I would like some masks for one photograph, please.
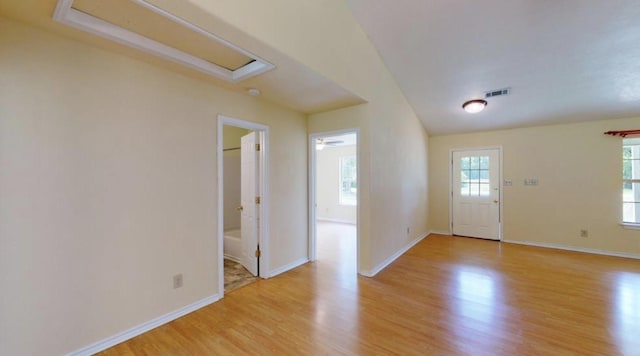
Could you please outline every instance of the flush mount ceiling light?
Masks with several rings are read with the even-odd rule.
[[[247,91],[247,93],[251,96],[257,96],[261,94],[261,91],[259,89],[255,88],[249,88]]]
[[[465,102],[462,106],[462,107],[466,112],[471,113],[478,113],[482,111],[487,105],[487,101],[482,99],[473,99],[475,100],[470,100]]]

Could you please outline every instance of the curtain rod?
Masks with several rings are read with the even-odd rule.
[[[608,131],[603,133],[607,135],[608,135],[626,137],[627,135],[631,135],[640,134],[640,130],[638,129],[634,130],[630,130],[614,131]]]

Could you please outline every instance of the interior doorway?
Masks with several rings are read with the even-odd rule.
[[[266,275],[268,270],[268,216],[269,196],[267,181],[268,173],[268,127],[255,123],[223,116],[218,116],[218,250],[219,286],[221,294],[249,283],[258,277]]]
[[[318,262],[336,269],[340,274],[355,277],[359,271],[358,228],[359,207],[358,178],[359,169],[358,152],[358,131],[353,129],[338,131],[318,133],[310,135],[309,146],[309,183],[310,223],[309,260]]]
[[[501,240],[501,199],[501,148],[481,148],[479,149],[455,149],[451,151],[451,226],[453,235],[465,236],[495,240]]]

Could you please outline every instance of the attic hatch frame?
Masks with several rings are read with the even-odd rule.
[[[162,9],[151,4],[144,0],[129,0],[134,3],[158,14],[174,22],[238,52],[254,60],[253,61],[235,70],[228,69],[136,33],[80,11],[72,7],[74,0],[59,0],[53,15],[53,19],[64,24],[151,54],[186,66],[217,78],[233,83],[258,75],[275,68],[274,65],[223,39]]]

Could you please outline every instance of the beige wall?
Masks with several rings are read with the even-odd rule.
[[[357,206],[353,205],[343,205],[339,204],[340,174],[339,165],[339,161],[341,157],[356,155],[356,146],[338,146],[334,147],[328,146],[323,149],[316,152],[316,170],[317,218],[328,220],[355,224],[357,221]]]
[[[223,199],[224,221],[224,230],[236,229],[240,229],[240,213],[236,208],[240,206],[241,194],[241,152],[239,148],[241,144],[241,137],[249,133],[249,130],[231,126],[223,125],[223,145],[224,149],[233,149],[223,152],[223,175],[224,188]]]
[[[640,231],[624,229],[619,224],[621,220],[621,174],[622,170],[621,153],[621,139],[602,134],[609,130],[636,129],[640,124],[640,118],[633,118],[566,125],[549,126],[458,135],[431,137],[429,143],[430,167],[430,219],[432,230],[449,231],[449,150],[455,148],[494,146],[503,146],[503,178],[512,180],[513,186],[503,187],[504,229],[504,240],[549,244],[621,253],[640,254]],[[538,178],[539,186],[523,186],[524,178]],[[581,229],[589,230],[589,235],[586,239],[578,236]]]
[[[369,103],[330,112],[312,115],[309,118],[308,129],[311,134],[349,128],[359,128],[359,194],[360,204],[359,229],[360,271],[366,274],[376,271],[387,262],[389,258],[429,232],[428,221],[428,178],[427,156],[428,139],[427,132],[419,121],[395,84],[387,75],[387,71],[380,61],[380,69],[369,77],[371,91],[367,97]],[[375,55],[376,62],[380,59]]]
[[[427,134],[373,46],[354,18],[344,0],[305,1],[291,0],[258,1],[248,0],[190,0],[186,2],[177,2],[170,0],[150,0],[155,4],[179,16],[206,28],[214,28],[216,23],[224,23],[301,63],[369,102],[368,103],[340,110],[311,115],[308,122],[308,133],[315,133],[350,128],[359,129],[360,168],[359,253],[359,270],[366,274],[374,273],[395,254],[428,232],[427,151]],[[223,36],[232,42],[243,41],[242,36],[228,30]]]
[[[271,126],[270,184],[273,197],[271,219],[271,269],[282,267],[307,255],[306,153],[306,121],[303,115],[127,58],[78,43],[0,18],[0,243],[0,355],[57,355],[67,353],[218,293],[217,262],[216,116],[222,114]],[[172,290],[172,275],[184,273],[184,287]]]

